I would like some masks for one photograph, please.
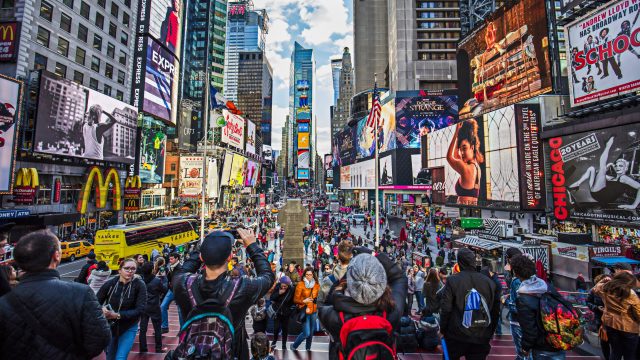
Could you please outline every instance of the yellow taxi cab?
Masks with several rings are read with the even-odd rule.
[[[79,258],[87,255],[94,250],[94,246],[86,241],[72,241],[68,242],[61,242],[62,260],[68,260],[73,261]]]
[[[270,211],[275,214],[275,213],[279,213],[279,210],[275,208]]]

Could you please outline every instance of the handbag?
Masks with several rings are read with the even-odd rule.
[[[294,316],[295,321],[299,324],[303,324],[305,322],[306,316],[306,306],[302,307],[304,308],[298,309],[298,311]]]
[[[604,326],[605,325],[601,325],[598,331],[598,335],[601,340],[602,341],[607,342],[608,340],[608,335]]]

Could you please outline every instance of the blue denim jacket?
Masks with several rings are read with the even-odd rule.
[[[521,284],[521,280],[516,277],[514,277],[511,282],[510,289],[510,295],[506,302],[509,310],[509,320],[517,321],[516,314],[517,314],[516,303],[517,295],[517,291]]]

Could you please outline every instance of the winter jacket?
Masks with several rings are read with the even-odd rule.
[[[87,280],[89,275],[89,268],[98,264],[97,260],[93,259],[89,259],[86,264],[82,267],[78,275],[74,281],[79,283],[86,284],[87,284]]]
[[[166,277],[152,276],[148,278],[142,278],[145,283],[147,291],[147,298],[146,305],[144,309],[144,313],[148,315],[160,315],[160,300],[162,295],[166,293],[168,288],[167,285],[168,282]]]
[[[297,283],[301,281],[301,279],[299,273],[294,268],[294,271],[290,272],[289,273],[288,268],[285,272],[285,276],[286,275],[291,279],[293,286],[296,286]]]
[[[173,278],[174,274],[182,273],[182,264],[178,263],[174,266],[167,264],[167,274],[166,274],[168,282],[168,286],[170,290],[173,289]]]
[[[604,306],[604,302],[600,296],[596,295],[593,289],[588,293],[587,301],[586,302],[588,307],[594,314],[594,326],[596,330],[602,325],[602,321],[603,311],[599,308]]]
[[[304,281],[300,281],[296,286],[294,296],[294,303],[299,307],[297,308],[302,309],[306,306],[305,310],[306,314],[312,314],[317,312],[317,305],[316,303],[320,287],[316,281],[312,288],[307,288]],[[302,301],[307,298],[311,298],[315,300],[306,304]]]
[[[272,307],[274,311],[276,311],[277,316],[286,318],[290,316],[293,311],[292,307],[294,306],[293,300],[294,294],[294,289],[290,286],[284,294],[279,294],[280,288],[280,284],[277,284],[270,298]]]
[[[621,300],[613,295],[605,292],[601,289],[603,284],[601,281],[594,289],[596,295],[600,296],[604,303],[605,308],[602,317],[602,323],[607,326],[617,330],[631,333],[640,334],[640,300],[638,296],[634,291],[630,291],[630,295],[626,298]]]
[[[360,304],[352,298],[337,290],[332,295],[332,305],[324,305],[319,308],[319,318],[323,328],[327,330],[332,340],[332,344],[339,341],[339,334],[343,325],[338,313],[343,312],[346,316],[364,314],[379,313],[374,305],[368,305]],[[395,303],[394,309],[387,314],[387,318],[396,333],[400,333],[400,319],[403,313],[406,304],[407,284],[407,278],[401,267],[396,264],[384,253],[379,253],[377,258],[383,266],[386,272],[388,285],[391,289],[392,297]],[[329,359],[337,359],[337,347],[330,344]]]
[[[425,311],[432,313],[437,313],[440,308],[440,300],[437,295],[437,292],[441,289],[443,285],[439,282],[434,286],[430,283],[425,281],[424,286],[422,290],[422,293],[424,297],[425,303]]]
[[[270,290],[275,278],[266,257],[258,243],[253,243],[246,248],[246,252],[252,261],[257,274],[256,278],[243,277],[239,278],[236,291],[229,305],[235,331],[234,342],[234,354],[240,360],[249,360],[249,347],[239,345],[247,343],[247,335],[245,327],[245,318],[250,307],[266,294]],[[186,316],[190,313],[192,306],[187,292],[186,281],[189,275],[198,271],[202,265],[199,259],[199,254],[193,254],[183,263],[180,273],[174,273],[173,283],[173,290],[177,304],[182,314]],[[193,286],[197,286],[203,298],[215,298],[226,301],[234,286],[236,280],[232,279],[226,272],[214,280],[207,280],[202,276],[195,281]]]
[[[521,283],[521,280],[515,277],[510,281],[509,292],[509,296],[506,302],[509,310],[508,317],[511,322],[517,322],[517,309],[516,305],[517,295],[517,291]]]
[[[540,324],[540,296],[548,291],[558,294],[554,288],[535,276],[533,277],[522,282],[519,286],[516,304],[517,310],[517,319],[522,329],[522,336],[521,345],[523,350],[528,352],[533,349],[541,351],[559,351],[551,346],[545,341],[545,333]]]
[[[42,272],[25,274],[18,285],[8,294],[0,298],[0,359],[70,359],[90,359],[100,354],[107,346],[111,338],[111,332],[94,293],[85,285],[60,280],[60,276],[57,270],[47,270]],[[40,325],[43,332],[55,337],[45,339],[29,326],[22,313],[11,304],[9,297],[18,295],[18,299],[33,316]],[[66,344],[65,352],[52,344],[53,343]]]
[[[416,273],[415,278],[415,287],[416,291],[418,291],[422,292],[425,282],[426,274],[421,270],[420,270]]]
[[[334,280],[332,282],[331,276],[326,276],[322,279],[317,301],[318,305],[322,305],[324,302],[331,288],[334,284],[342,279],[346,272],[348,265],[337,264],[333,269],[330,275],[332,275]]]
[[[413,295],[414,294],[416,289],[414,277],[408,277],[408,293],[409,295]]]
[[[418,345],[417,336],[416,332],[417,332],[416,326],[414,322],[409,316],[401,318],[401,325],[400,334],[398,338],[397,345],[398,352],[407,353],[415,353],[417,349]]]
[[[487,344],[493,335],[497,323],[499,308],[499,300],[496,298],[495,283],[484,275],[474,270],[468,269],[463,269],[460,273],[449,276],[441,293],[440,310],[440,326],[445,338],[466,343]],[[485,299],[490,310],[491,322],[490,326],[483,328],[472,328],[468,329],[463,327],[462,323],[465,305],[465,298],[467,294],[474,287]]]
[[[129,283],[125,284],[120,282],[120,277],[116,276],[105,283],[100,289],[97,294],[98,301],[103,305],[109,304],[114,312],[119,313],[122,317],[118,320],[112,320],[113,324],[111,326],[113,336],[119,336],[138,322],[146,306],[147,296],[146,286],[143,280],[135,276]]]
[[[97,294],[97,293],[102,286],[109,278],[111,274],[111,270],[99,270],[95,269],[97,270],[92,271],[88,279],[88,284],[91,289]]]

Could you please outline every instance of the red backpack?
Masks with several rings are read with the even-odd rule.
[[[386,311],[380,316],[373,314],[360,315],[349,319],[345,322],[344,313],[340,311],[339,315],[343,325],[340,332],[340,360],[397,360],[396,342],[392,326],[387,319]]]

